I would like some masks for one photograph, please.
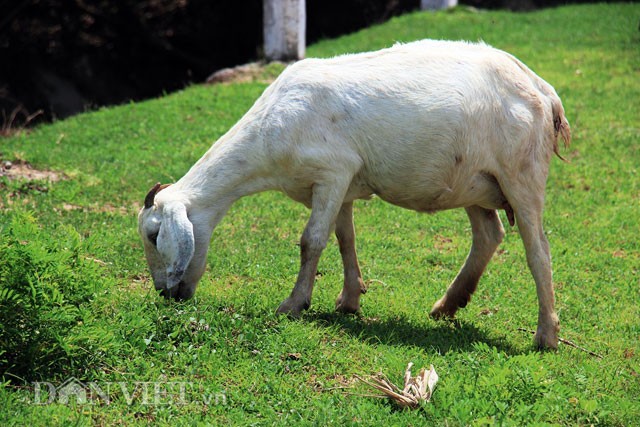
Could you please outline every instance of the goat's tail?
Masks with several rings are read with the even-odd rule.
[[[569,147],[571,140],[571,131],[569,123],[565,116],[564,109],[560,100],[556,95],[552,101],[552,109],[554,129],[553,150],[558,157],[564,161],[567,160],[559,153],[558,136],[559,136],[563,139],[565,148]]]
[[[505,53],[515,64],[527,74],[538,89],[545,95],[551,98],[554,129],[553,148],[554,153],[562,160],[567,161],[559,154],[558,135],[563,139],[565,148],[569,147],[571,140],[571,133],[570,126],[566,117],[562,103],[554,88],[536,74],[517,58],[511,54]]]

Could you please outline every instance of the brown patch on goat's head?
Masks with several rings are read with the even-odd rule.
[[[147,209],[153,207],[156,194],[162,190],[170,185],[171,184],[161,184],[158,182],[152,187],[146,196],[144,202],[144,208]]]

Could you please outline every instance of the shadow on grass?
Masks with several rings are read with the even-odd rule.
[[[483,343],[509,355],[518,355],[534,352],[533,346],[514,346],[510,341],[511,335],[502,336],[494,334],[490,336],[487,332],[470,322],[462,320],[431,320],[427,318],[417,321],[400,314],[393,317],[382,318],[311,309],[302,313],[300,318],[293,321],[312,323],[319,327],[337,330],[367,343],[397,346],[412,346],[443,355],[450,352],[474,350],[477,343]],[[271,319],[276,323],[280,315],[276,314],[269,305],[251,304],[247,303],[238,305],[231,304],[227,301],[217,301],[207,304],[207,309],[230,314],[234,313],[256,318]],[[206,303],[196,299],[185,302],[171,303],[198,307]]]
[[[486,344],[510,355],[523,354],[529,350],[515,347],[502,338],[489,337],[486,333],[471,323],[457,320],[444,320],[436,321],[434,327],[423,323],[418,324],[403,316],[398,316],[391,319],[382,319],[337,313],[317,312],[312,311],[304,314],[301,320],[314,322],[321,326],[337,328],[354,337],[369,342],[387,345],[405,345],[418,347],[441,354],[445,354],[451,351],[463,351],[473,349],[474,344],[481,342]]]

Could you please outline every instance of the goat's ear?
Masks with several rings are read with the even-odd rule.
[[[179,202],[170,202],[164,204],[160,229],[157,240],[157,249],[163,260],[166,266],[167,279],[166,288],[171,289],[180,283],[193,256],[195,244],[192,224],[188,218],[186,208],[184,204]]]
[[[147,209],[151,208],[154,204],[154,200],[157,193],[162,190],[169,186],[171,184],[161,184],[158,182],[152,187],[146,196],[144,202],[144,208]]]

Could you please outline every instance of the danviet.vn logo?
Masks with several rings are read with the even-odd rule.
[[[210,389],[202,384],[196,384],[184,381],[153,381],[83,382],[73,376],[60,383],[55,383],[44,381],[33,382],[33,395],[31,403],[38,405],[61,404],[90,405],[95,404],[108,405],[115,401],[123,402],[129,405],[148,405],[161,406],[198,404],[210,406],[226,405],[227,401],[225,390]]]

